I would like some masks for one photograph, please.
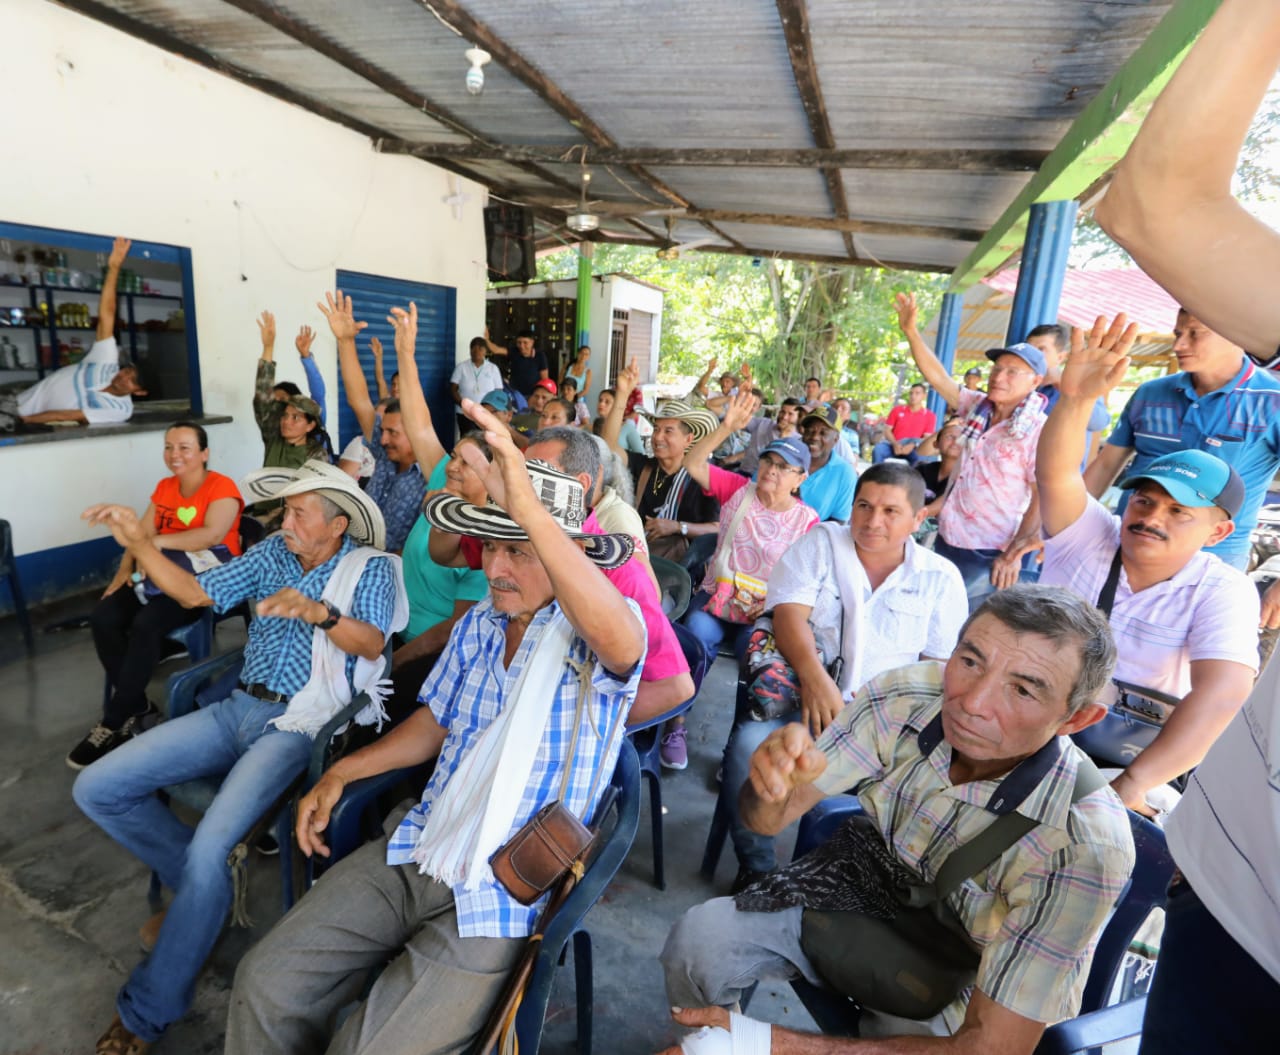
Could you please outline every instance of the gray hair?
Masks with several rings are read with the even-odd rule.
[[[602,481],[604,488],[611,489],[627,506],[635,506],[634,484],[630,471],[621,453],[608,445],[602,437],[593,434],[600,455],[602,467]]]
[[[1036,634],[1059,646],[1069,645],[1079,649],[1080,669],[1068,699],[1068,718],[1088,704],[1095,702],[1110,679],[1118,656],[1108,621],[1095,606],[1063,588],[1037,584],[1019,584],[991,594],[967,620],[961,630],[961,636],[979,616],[988,613],[1017,634]]]
[[[590,481],[586,496],[589,504],[594,495],[602,473],[601,459],[592,434],[582,429],[568,426],[554,426],[536,431],[530,443],[556,442],[565,445],[559,460],[561,471],[574,476],[587,475]]]
[[[329,497],[318,491],[313,491],[320,504],[321,512],[326,523],[331,523],[336,516],[343,516],[350,525],[351,516]]]

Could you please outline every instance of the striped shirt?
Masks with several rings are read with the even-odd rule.
[[[1171,578],[1134,593],[1122,567],[1110,619],[1118,654],[1114,677],[1129,684],[1182,698],[1191,690],[1190,663],[1202,660],[1226,660],[1258,669],[1257,627],[1259,620],[1259,593],[1248,577],[1207,552],[1199,551]],[[1121,521],[1092,498],[1077,521],[1046,541],[1040,583],[1064,587],[1090,603],[1097,603],[1119,544]]]
[[[198,582],[219,612],[225,612],[246,600],[258,601],[286,588],[294,588],[310,599],[318,600],[342,558],[357,546],[345,535],[336,554],[323,564],[304,572],[296,556],[287,549],[283,537],[277,533],[249,549],[244,555],[197,576]],[[311,649],[316,627],[299,619],[255,616],[250,623],[241,680],[247,684],[264,683],[269,690],[292,696],[311,679]],[[386,638],[394,615],[396,584],[390,560],[375,558],[367,563],[355,590],[351,611],[344,614],[377,627]],[[357,657],[348,655],[346,666],[347,679],[352,679]]]
[[[1235,519],[1235,531],[1208,551],[1243,571],[1250,553],[1252,532],[1272,478],[1280,466],[1280,379],[1245,360],[1237,374],[1223,386],[1202,396],[1195,391],[1190,375],[1184,372],[1148,381],[1137,388],[1122,412],[1107,443],[1136,452],[1126,475],[1142,471],[1156,457],[1179,450],[1199,449],[1223,459],[1239,472],[1246,489],[1245,503]]]
[[[469,610],[457,624],[444,651],[418,696],[447,732],[436,766],[419,803],[411,809],[389,840],[386,860],[389,865],[408,864],[432,804],[471,745],[496,720],[529,660],[542,628],[559,609],[556,601],[537,611],[508,667],[503,667],[508,617],[494,609],[491,599],[485,599]],[[590,823],[601,791],[608,783],[616,763],[625,720],[638,686],[641,663],[625,674],[610,673],[592,656],[591,685],[564,794],[559,793],[573,737],[580,681],[573,664],[588,661],[588,648],[581,637],[574,637],[532,770],[505,842],[543,806],[560,798],[575,815]],[[453,888],[460,937],[523,937],[531,933],[547,898],[526,907],[493,880],[470,892],[460,883]],[[636,603],[626,602],[643,627]]]
[[[1079,751],[1063,736],[1057,755],[1047,754],[1048,770],[1017,810],[1040,823],[984,871],[966,880],[947,900],[982,951],[976,986],[996,1003],[1031,1020],[1050,1024],[1077,1014],[1097,935],[1129,878],[1135,858],[1129,821],[1121,801],[1108,786],[1071,805]],[[852,789],[899,859],[930,882],[953,849],[973,838],[995,820],[987,805],[1001,780],[982,780],[954,786],[950,779],[951,747],[936,739],[942,696],[942,663],[923,662],[883,674],[868,683],[817,741],[828,763],[815,785],[829,795]],[[946,1027],[953,1033],[964,1020],[967,992],[942,1012]]]

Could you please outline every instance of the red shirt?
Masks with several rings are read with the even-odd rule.
[[[930,435],[937,430],[936,415],[928,409],[914,411],[905,405],[896,405],[889,413],[886,423],[893,433],[896,440],[917,439]]]

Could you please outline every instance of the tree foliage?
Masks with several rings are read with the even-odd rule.
[[[620,271],[666,289],[660,365],[662,379],[699,375],[713,356],[722,372],[749,361],[760,385],[773,400],[801,393],[805,378],[818,375],[828,389],[870,400],[875,409],[886,409],[898,391],[909,358],[897,329],[891,298],[899,291],[916,291],[925,318],[936,310],[946,286],[943,276],[707,253],[688,254],[676,260],[662,261],[647,247],[604,244],[596,246],[592,270],[598,274]],[[570,278],[577,274],[578,252],[568,249],[540,260],[538,279]]]

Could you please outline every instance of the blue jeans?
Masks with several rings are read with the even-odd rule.
[[[771,732],[789,723],[801,721],[801,713],[798,708],[786,715],[758,722],[739,714],[724,751],[721,790],[730,819],[730,832],[739,866],[758,872],[773,871],[777,866],[774,837],[760,834],[747,827],[741,819],[738,803],[739,790],[747,781],[751,756],[756,749]]]
[[[226,699],[161,725],[126,743],[81,772],[72,790],[76,802],[90,819],[158,874],[163,884],[175,892],[152,953],[135,968],[117,997],[117,1009],[125,1026],[144,1040],[153,1041],[190,1006],[195,981],[218,937],[232,904],[232,880],[226,856],[308,762],[313,741],[306,734],[280,731],[265,724],[283,713],[283,705],[263,702],[237,689]],[[225,776],[213,803],[194,829],[178,819],[154,793],[160,788],[198,778]]]
[[[1215,920],[1189,885],[1178,881],[1171,887],[1166,905],[1166,922],[1157,964],[1145,1011],[1140,1055],[1197,1055],[1210,1051],[1218,1055],[1247,1055],[1275,1048],[1275,1008],[1280,1005],[1280,985]]]
[[[694,593],[682,622],[701,642],[713,660],[720,645],[727,638],[731,641],[737,661],[740,665],[752,630],[752,624],[740,624],[720,619],[703,610],[712,595],[700,589]]]
[[[987,597],[996,592],[990,578],[993,563],[1002,551],[994,549],[965,549],[949,545],[940,534],[935,538],[934,552],[952,562],[960,572],[968,596],[970,613],[976,611]],[[1023,583],[1037,582],[1039,578],[1038,554],[1033,551],[1024,556],[1018,582]]]
[[[879,441],[874,445],[872,458],[873,464],[879,464],[891,457],[897,457],[903,459],[909,464],[915,466],[919,460],[914,447],[905,455],[895,455],[891,442],[885,441]]]

